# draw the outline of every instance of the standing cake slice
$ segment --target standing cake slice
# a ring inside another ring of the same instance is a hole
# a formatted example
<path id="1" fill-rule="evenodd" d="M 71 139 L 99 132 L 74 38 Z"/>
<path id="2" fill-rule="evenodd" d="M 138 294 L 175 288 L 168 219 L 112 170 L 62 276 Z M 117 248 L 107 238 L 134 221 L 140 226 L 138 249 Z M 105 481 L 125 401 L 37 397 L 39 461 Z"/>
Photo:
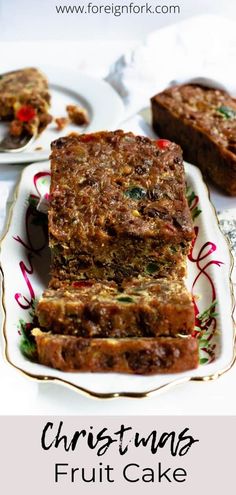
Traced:
<path id="1" fill-rule="evenodd" d="M 160 277 L 176 276 L 183 277 L 185 273 L 186 259 L 194 233 L 193 226 L 185 194 L 185 180 L 181 149 L 173 143 L 160 140 L 156 141 L 121 131 L 80 135 L 74 134 L 52 142 L 51 168 L 51 181 L 49 219 L 49 241 L 52 252 L 51 287 L 56 289 L 62 283 L 70 283 L 79 279 L 97 279 L 113 280 L 119 283 L 125 278 L 141 276 Z"/>

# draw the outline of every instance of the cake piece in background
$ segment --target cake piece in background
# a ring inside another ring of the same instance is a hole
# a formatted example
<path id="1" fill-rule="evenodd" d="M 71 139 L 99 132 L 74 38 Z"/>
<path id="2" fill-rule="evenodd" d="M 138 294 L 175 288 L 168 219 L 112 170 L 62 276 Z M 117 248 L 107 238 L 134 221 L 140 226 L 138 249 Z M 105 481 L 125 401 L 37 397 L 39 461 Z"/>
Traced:
<path id="1" fill-rule="evenodd" d="M 209 88 L 195 84 L 185 84 L 171 87 L 151 98 L 152 109 L 153 127 L 159 136 L 175 141 L 182 147 L 185 160 L 200 167 L 203 173 L 211 179 L 213 183 L 232 196 L 236 196 L 236 100 L 223 90 Z"/>
<path id="2" fill-rule="evenodd" d="M 52 120 L 52 118 L 48 113 L 50 105 L 50 96 L 47 79 L 37 68 L 27 68 L 3 74 L 0 78 L 0 119 L 11 123 L 9 129 L 11 136 L 18 137 L 25 133 L 32 135 L 41 133 Z"/>
<path id="3" fill-rule="evenodd" d="M 89 117 L 88 113 L 86 109 L 78 105 L 67 105 L 66 109 L 67 111 L 68 116 L 72 123 L 78 126 L 82 126 L 90 124 L 89 123 Z"/>

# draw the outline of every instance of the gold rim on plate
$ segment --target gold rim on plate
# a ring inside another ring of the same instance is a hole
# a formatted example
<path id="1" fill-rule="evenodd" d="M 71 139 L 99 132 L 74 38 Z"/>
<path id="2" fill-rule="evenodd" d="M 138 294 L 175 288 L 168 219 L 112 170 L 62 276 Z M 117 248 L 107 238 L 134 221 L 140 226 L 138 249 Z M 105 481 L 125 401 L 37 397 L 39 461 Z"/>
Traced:
<path id="1" fill-rule="evenodd" d="M 227 244 L 230 257 L 230 265 L 229 280 L 231 296 L 231 316 L 233 328 L 233 356 L 229 365 L 214 373 L 203 376 L 188 376 L 180 378 L 143 392 L 111 392 L 105 393 L 92 391 L 86 388 L 74 384 L 63 378 L 59 378 L 48 375 L 37 375 L 26 371 L 17 366 L 10 360 L 8 352 L 8 344 L 6 328 L 6 314 L 5 299 L 4 276 L 4 271 L 2 266 L 0 264 L 0 268 L 2 276 L 2 287 L 1 302 L 3 313 L 2 329 L 4 340 L 4 357 L 8 364 L 9 364 L 25 376 L 37 382 L 62 384 L 82 395 L 95 399 L 105 399 L 128 398 L 140 399 L 144 398 L 151 397 L 165 390 L 168 390 L 178 385 L 190 382 L 206 382 L 215 381 L 229 371 L 233 367 L 236 362 L 236 323 L 234 318 L 235 298 L 232 278 L 232 274 L 234 266 L 234 259 L 231 246 L 227 238 L 223 232 L 218 219 L 215 208 L 211 201 L 209 188 L 204 181 L 200 170 L 198 170 L 201 175 L 203 184 L 206 189 L 209 201 L 220 232 Z M 22 180 L 24 169 L 16 186 L 13 201 L 9 211 L 6 229 L 0 241 L 0 250 L 2 245 L 2 244 L 8 233 L 10 226 L 13 212 L 16 201 L 18 197 L 19 188 Z"/>

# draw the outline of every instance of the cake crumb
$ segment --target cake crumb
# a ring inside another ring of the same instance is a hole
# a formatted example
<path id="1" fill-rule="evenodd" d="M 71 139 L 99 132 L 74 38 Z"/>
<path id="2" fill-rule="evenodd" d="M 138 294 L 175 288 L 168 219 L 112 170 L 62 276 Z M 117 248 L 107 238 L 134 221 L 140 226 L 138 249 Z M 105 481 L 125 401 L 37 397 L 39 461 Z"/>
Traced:
<path id="1" fill-rule="evenodd" d="M 67 117 L 57 117 L 59 118 L 55 118 L 56 127 L 58 131 L 60 131 L 64 129 L 69 123 L 69 118 Z"/>
<path id="2" fill-rule="evenodd" d="M 68 115 L 71 121 L 76 125 L 80 126 L 89 124 L 89 118 L 87 110 L 79 106 L 73 105 L 68 105 L 66 108 Z"/>

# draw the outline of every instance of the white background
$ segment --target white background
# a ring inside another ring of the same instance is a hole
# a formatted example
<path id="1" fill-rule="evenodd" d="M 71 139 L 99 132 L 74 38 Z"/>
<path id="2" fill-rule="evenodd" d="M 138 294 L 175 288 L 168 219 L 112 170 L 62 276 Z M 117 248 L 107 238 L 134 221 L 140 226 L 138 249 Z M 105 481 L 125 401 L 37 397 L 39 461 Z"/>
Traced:
<path id="1" fill-rule="evenodd" d="M 127 15 L 116 17 L 107 14 L 86 16 L 74 14 L 60 15 L 56 13 L 55 5 L 80 5 L 87 4 L 89 0 L 0 0 L 1 40 L 47 40 L 51 39 L 70 40 L 115 39 L 122 41 L 126 39 L 143 39 L 148 32 L 168 24 L 182 20 L 189 17 L 201 14 L 220 14 L 227 17 L 236 17 L 236 0 L 149 0 L 149 4 L 158 5 L 180 5 L 182 14 L 150 15 Z M 131 0 L 92 0 L 95 5 L 122 4 L 129 5 Z M 145 5 L 147 0 L 132 0 L 135 5 Z"/>
<path id="2" fill-rule="evenodd" d="M 182 5 L 182 14 L 178 16 L 127 16 L 116 18 L 109 16 L 80 17 L 76 15 L 60 16 L 55 13 L 55 4 L 76 4 L 84 2 L 60 0 L 0 0 L 0 62 L 9 58 L 9 64 L 18 57 L 22 59 L 22 49 L 26 61 L 31 60 L 35 50 L 36 61 L 41 61 L 48 48 L 53 65 L 71 64 L 75 61 L 75 67 L 83 68 L 86 64 L 85 57 L 89 58 L 89 72 L 104 76 L 111 62 L 136 40 L 144 39 L 147 32 L 157 28 L 197 14 L 219 14 L 236 20 L 236 0 L 179 0 L 162 2 Z M 97 401 L 80 396 L 72 391 L 61 386 L 53 384 L 37 384 L 27 379 L 1 361 L 0 368 L 0 414 L 7 414 L 128 414 L 236 414 L 236 396 L 235 392 L 236 370 L 232 370 L 218 381 L 210 383 L 191 383 L 180 387 L 174 391 L 168 391 L 155 398 L 138 401 L 133 400 Z M 60 50 L 55 50 L 55 44 L 46 44 L 46 40 L 68 41 L 64 46 L 64 57 L 59 58 Z M 10 181 L 11 171 L 7 169 L 0 169 L 0 179 Z M 98 4 L 112 3 L 111 0 L 93 0 Z M 112 0 L 116 4 L 130 3 L 126 0 Z M 70 40 L 78 41 L 82 44 L 70 45 Z M 12 44 L 13 41 L 28 41 L 28 43 Z M 136 4 L 145 4 L 144 0 L 136 0 Z M 18 167 L 14 167 L 14 175 L 18 176 Z M 93 43 L 93 39 L 100 39 L 101 43 Z M 149 0 L 154 4 L 162 1 Z M 68 50 L 68 57 L 64 59 L 66 50 Z M 29 41 L 39 41 L 35 45 Z M 77 50 L 81 46 L 81 53 Z M 53 58 L 55 51 L 57 56 Z M 164 46 L 160 49 L 165 50 Z"/>

